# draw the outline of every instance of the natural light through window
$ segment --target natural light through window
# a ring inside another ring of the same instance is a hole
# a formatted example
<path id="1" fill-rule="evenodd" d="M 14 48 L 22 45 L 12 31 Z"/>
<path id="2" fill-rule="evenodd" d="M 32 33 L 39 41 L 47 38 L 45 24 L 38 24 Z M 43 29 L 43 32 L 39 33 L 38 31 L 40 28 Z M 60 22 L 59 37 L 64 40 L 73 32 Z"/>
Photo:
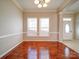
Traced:
<path id="1" fill-rule="evenodd" d="M 31 17 L 27 18 L 27 36 L 36 36 L 37 34 L 37 18 L 36 18 Z"/>
<path id="2" fill-rule="evenodd" d="M 70 28 L 69 24 L 66 24 L 65 27 L 65 32 L 68 33 L 70 32 Z"/>
<path id="3" fill-rule="evenodd" d="M 44 36 L 42 37 L 46 36 L 49 36 L 49 18 L 45 17 L 37 19 L 37 18 L 30 17 L 28 18 L 27 19 L 27 36 Z"/>
<path id="4" fill-rule="evenodd" d="M 49 34 L 48 35 L 49 31 L 49 18 L 40 18 L 39 23 L 39 36 L 48 36 Z"/>
<path id="5" fill-rule="evenodd" d="M 63 18 L 63 21 L 71 21 L 71 18 Z"/>
<path id="6" fill-rule="evenodd" d="M 70 33 L 70 23 L 72 19 L 73 18 L 66 17 L 68 18 L 63 18 L 63 20 L 65 24 L 65 33 Z"/>

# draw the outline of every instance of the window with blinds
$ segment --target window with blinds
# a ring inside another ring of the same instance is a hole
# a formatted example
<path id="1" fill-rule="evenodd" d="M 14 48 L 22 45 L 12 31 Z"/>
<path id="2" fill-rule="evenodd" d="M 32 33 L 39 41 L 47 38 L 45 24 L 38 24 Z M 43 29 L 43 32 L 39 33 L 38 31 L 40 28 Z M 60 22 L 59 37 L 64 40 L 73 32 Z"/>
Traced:
<path id="1" fill-rule="evenodd" d="M 49 18 L 40 18 L 39 23 L 39 36 L 49 36 Z"/>
<path id="2" fill-rule="evenodd" d="M 27 36 L 49 36 L 49 18 L 44 17 L 44 18 L 39 18 L 39 20 L 37 21 L 37 18 L 34 18 L 34 17 L 29 17 L 29 18 L 27 18 Z M 38 25 L 38 26 L 37 26 Z M 37 32 L 38 31 L 38 32 Z M 38 34 L 37 34 L 38 33 Z"/>
<path id="3" fill-rule="evenodd" d="M 37 18 L 30 17 L 28 18 L 27 19 L 27 36 L 37 36 Z"/>

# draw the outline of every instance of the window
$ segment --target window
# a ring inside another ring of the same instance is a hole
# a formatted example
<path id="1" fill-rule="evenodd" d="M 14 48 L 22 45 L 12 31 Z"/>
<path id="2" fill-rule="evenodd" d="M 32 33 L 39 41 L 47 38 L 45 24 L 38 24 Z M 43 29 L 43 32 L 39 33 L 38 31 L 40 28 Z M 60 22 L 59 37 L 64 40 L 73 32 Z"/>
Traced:
<path id="1" fill-rule="evenodd" d="M 66 24 L 65 27 L 65 32 L 68 33 L 70 32 L 70 28 L 69 24 Z"/>
<path id="2" fill-rule="evenodd" d="M 37 21 L 37 18 L 29 17 L 27 18 L 27 36 L 37 36 L 38 35 L 38 36 L 49 36 L 49 18 L 47 18 L 45 17 L 45 18 L 40 18 L 40 19 L 38 19 L 38 21 Z M 37 33 L 39 33 L 37 34 Z M 38 26 L 37 26 L 38 25 Z M 38 31 L 38 32 L 37 32 Z"/>
<path id="3" fill-rule="evenodd" d="M 37 18 L 36 18 L 31 17 L 27 18 L 27 36 L 36 36 L 37 34 Z"/>
<path id="4" fill-rule="evenodd" d="M 70 18 L 63 18 L 63 20 L 65 24 L 65 33 L 70 33 L 70 23 L 72 19 Z"/>
<path id="5" fill-rule="evenodd" d="M 63 21 L 71 21 L 71 18 L 63 18 Z"/>
<path id="6" fill-rule="evenodd" d="M 48 35 L 49 31 L 49 18 L 40 18 L 39 23 L 39 36 L 48 36 L 49 34 Z"/>

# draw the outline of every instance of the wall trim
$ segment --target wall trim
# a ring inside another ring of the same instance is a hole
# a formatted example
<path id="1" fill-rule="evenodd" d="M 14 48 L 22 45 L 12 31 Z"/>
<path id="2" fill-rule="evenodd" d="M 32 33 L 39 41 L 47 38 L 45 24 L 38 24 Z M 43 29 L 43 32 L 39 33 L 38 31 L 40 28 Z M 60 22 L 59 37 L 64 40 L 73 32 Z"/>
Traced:
<path id="1" fill-rule="evenodd" d="M 78 50 L 75 48 L 71 46 L 63 41 L 58 41 L 60 42 L 67 46 L 68 47 L 73 50 L 77 53 L 79 53 L 79 50 Z M 70 41 L 70 40 L 69 39 L 69 41 Z M 71 44 L 71 43 L 70 42 L 70 44 Z"/>
<path id="2" fill-rule="evenodd" d="M 47 32 L 50 34 L 59 34 L 59 32 Z M 28 32 L 23 32 L 25 34 Z M 38 33 L 40 32 L 35 32 Z"/>
<path id="3" fill-rule="evenodd" d="M 79 0 L 67 0 L 69 1 L 65 0 L 61 5 L 59 8 L 59 12 L 63 10 L 67 7 L 69 6 L 69 7 L 73 4 Z"/>
<path id="4" fill-rule="evenodd" d="M 17 35 L 23 34 L 23 32 L 21 32 L 19 33 L 9 34 L 0 36 L 0 40 L 2 38 L 4 38 Z"/>
<path id="5" fill-rule="evenodd" d="M 4 35 L 0 36 L 0 40 L 2 38 L 4 38 L 17 35 L 24 34 L 28 33 L 26 32 L 19 32 L 21 33 L 16 33 Z M 49 32 L 49 34 L 61 34 L 58 32 Z M 37 33 L 39 33 L 38 31 Z"/>
<path id="6" fill-rule="evenodd" d="M 0 58 L 7 54 L 8 53 L 17 46 L 23 42 L 22 40 L 21 42 L 20 42 L 7 51 L 1 55 L 0 54 Z"/>
<path id="7" fill-rule="evenodd" d="M 38 10 L 34 9 L 30 10 L 31 9 L 24 9 L 25 14 L 27 12 L 55 12 L 56 14 L 57 10 L 56 9 L 54 10 L 40 10 L 36 9 Z"/>
<path id="8" fill-rule="evenodd" d="M 53 42 L 52 41 L 54 42 L 59 40 L 42 40 L 36 39 L 38 40 L 34 40 L 30 39 L 32 40 L 26 40 L 28 39 L 25 40 L 24 38 L 23 42 L 26 41 L 26 42 L 31 41 L 39 41 L 37 42 L 41 41 L 45 41 L 49 42 L 47 41 L 51 42 L 49 41 Z"/>
<path id="9" fill-rule="evenodd" d="M 23 9 L 21 5 L 15 0 L 11 0 L 16 6 L 17 7 L 21 10 L 23 11 Z"/>

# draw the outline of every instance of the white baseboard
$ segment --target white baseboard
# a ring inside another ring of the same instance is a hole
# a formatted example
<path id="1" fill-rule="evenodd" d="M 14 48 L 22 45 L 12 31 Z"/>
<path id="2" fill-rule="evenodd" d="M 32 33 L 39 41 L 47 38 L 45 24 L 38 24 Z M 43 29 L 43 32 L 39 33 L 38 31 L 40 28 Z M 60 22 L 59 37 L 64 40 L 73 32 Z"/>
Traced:
<path id="1" fill-rule="evenodd" d="M 48 42 L 52 41 L 51 42 L 59 41 L 57 40 L 43 40 L 35 39 L 37 40 L 29 39 L 23 39 L 23 41 L 28 41 L 26 42 L 31 41 L 50 41 Z"/>
<path id="2" fill-rule="evenodd" d="M 7 51 L 1 55 L 0 54 L 0 58 L 7 54 L 8 53 L 17 46 L 23 42 L 22 40 L 21 42 L 20 42 Z"/>

